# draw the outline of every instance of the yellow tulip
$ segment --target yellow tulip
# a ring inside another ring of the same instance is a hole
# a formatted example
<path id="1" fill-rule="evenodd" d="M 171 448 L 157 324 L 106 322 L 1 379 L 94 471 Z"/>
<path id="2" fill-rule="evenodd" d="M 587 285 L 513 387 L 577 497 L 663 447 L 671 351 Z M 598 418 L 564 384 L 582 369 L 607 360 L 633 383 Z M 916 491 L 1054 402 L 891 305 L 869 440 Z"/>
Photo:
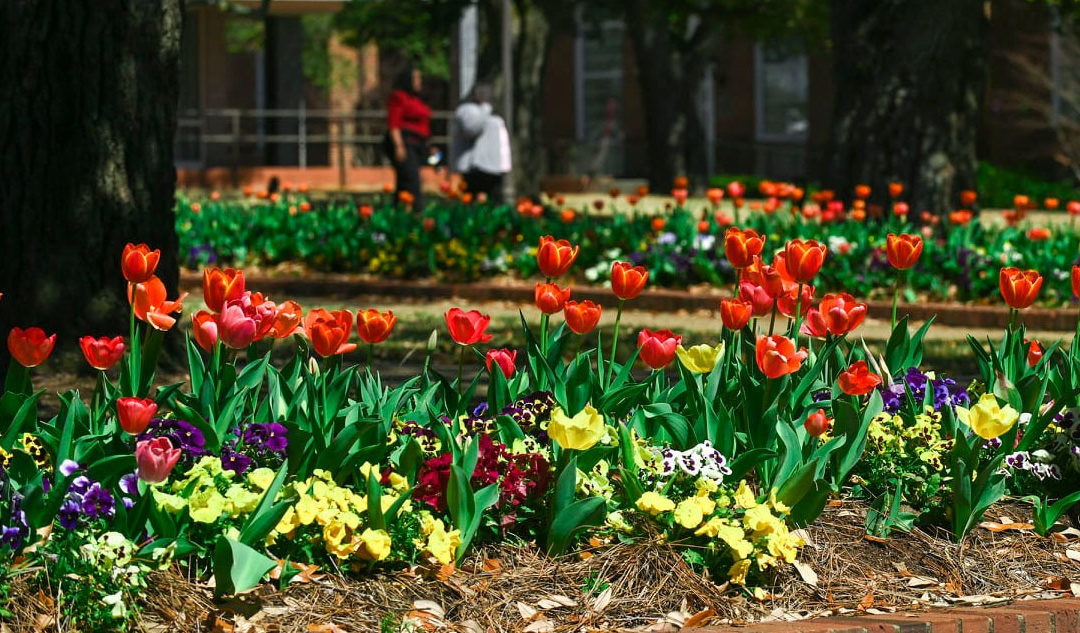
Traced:
<path id="1" fill-rule="evenodd" d="M 676 348 L 676 353 L 682 365 L 691 372 L 696 373 L 709 373 L 714 367 L 718 358 L 723 355 L 724 349 L 724 344 L 722 342 L 714 347 L 705 344 L 701 344 L 686 348 L 680 345 Z"/>
<path id="2" fill-rule="evenodd" d="M 572 417 L 567 416 L 561 407 L 556 407 L 552 412 L 547 434 L 557 441 L 563 449 L 587 450 L 596 444 L 606 432 L 603 416 L 594 408 L 590 405 L 586 405 L 582 410 Z"/>
<path id="3" fill-rule="evenodd" d="M 979 437 L 988 440 L 997 438 L 1013 427 L 1019 419 L 1019 413 L 1009 405 L 1000 408 L 997 398 L 992 394 L 987 393 L 981 396 L 977 403 L 969 409 L 961 406 L 955 407 L 958 419 L 972 428 Z"/>

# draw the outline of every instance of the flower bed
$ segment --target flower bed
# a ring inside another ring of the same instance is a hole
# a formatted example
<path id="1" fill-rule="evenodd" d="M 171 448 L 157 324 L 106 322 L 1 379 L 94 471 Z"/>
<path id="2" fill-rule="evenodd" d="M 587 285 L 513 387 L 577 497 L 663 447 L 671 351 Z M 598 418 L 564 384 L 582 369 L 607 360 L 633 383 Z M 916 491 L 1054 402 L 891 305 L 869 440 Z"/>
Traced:
<path id="1" fill-rule="evenodd" d="M 595 331 L 601 313 L 637 300 L 653 272 L 622 261 L 609 268 L 615 305 L 576 300 L 564 283 L 582 254 L 581 246 L 542 236 L 532 262 L 544 279 L 535 286 L 536 311 L 521 315 L 524 349 L 490 349 L 489 318 L 475 310 L 450 309 L 439 337 L 449 337 L 460 352 L 456 377 L 425 368 L 397 385 L 386 384 L 370 366 L 373 348 L 394 336 L 397 317 L 375 309 L 329 311 L 271 299 L 249 289 L 241 270 L 212 268 L 204 272 L 204 308 L 193 313 L 186 357 L 190 380 L 165 386 L 155 380 L 158 357 L 186 297 L 170 299 L 155 273 L 159 252 L 129 244 L 120 258 L 132 303 L 128 337 L 82 339 L 79 345 L 100 379 L 91 397 L 63 393 L 58 415 L 39 421 L 32 371 L 46 362 L 57 339 L 36 328 L 11 330 L 7 343 L 13 358 L 0 402 L 0 538 L 5 578 L 17 577 L 20 590 L 57 602 L 65 628 L 114 630 L 139 621 L 139 597 L 163 568 L 209 583 L 218 599 L 255 590 L 268 578 L 279 587 L 309 581 L 315 567 L 360 580 L 391 573 L 447 578 L 481 547 L 523 546 L 535 554 L 586 557 L 615 547 L 661 543 L 683 568 L 722 584 L 716 591 L 757 601 L 801 563 L 814 524 L 828 506 L 856 500 L 865 508 L 859 530 L 880 541 L 917 528 L 967 539 L 992 505 L 1019 495 L 1031 506 L 1031 524 L 1003 528 L 1051 535 L 1080 497 L 1073 484 L 1080 460 L 1080 350 L 1026 341 L 1022 313 L 1053 285 L 1036 272 L 1002 267 L 997 282 L 1010 319 L 999 341 L 970 341 L 974 383 L 966 386 L 922 367 L 922 339 L 931 323 L 913 331 L 900 319 L 886 345 L 872 350 L 857 337 L 867 306 L 847 293 L 816 296 L 809 288 L 833 262 L 825 244 L 793 238 L 767 264 L 760 235 L 736 229 L 725 237 L 725 255 L 740 272 L 739 296 L 721 301 L 722 332 L 717 340 L 687 341 L 670 329 L 639 331 L 635 349 L 625 350 L 606 340 Z M 920 238 L 891 236 L 886 251 L 896 279 L 925 255 Z M 270 363 L 275 345 L 295 351 L 285 364 Z M 489 380 L 485 398 L 474 397 L 482 374 Z M 777 325 L 777 311 L 793 315 L 790 326 Z"/>
<path id="2" fill-rule="evenodd" d="M 597 208 L 565 209 L 552 198 L 545 205 L 522 203 L 516 208 L 463 204 L 460 199 L 442 199 L 419 214 L 385 201 L 357 206 L 350 201 L 313 204 L 297 193 L 275 199 L 181 200 L 177 208 L 177 226 L 185 262 L 190 267 L 300 264 L 313 271 L 356 272 L 392 279 L 436 278 L 445 281 L 477 281 L 505 275 L 528 279 L 536 274 L 535 245 L 542 234 L 562 234 L 582 248 L 573 277 L 588 283 L 603 283 L 612 262 L 622 260 L 646 266 L 651 271 L 650 284 L 668 289 L 705 284 L 730 288 L 736 273 L 724 255 L 724 233 L 734 221 L 767 237 L 770 250 L 795 237 L 813 238 L 829 247 L 830 264 L 815 281 L 822 291 L 845 291 L 867 298 L 890 298 L 895 277 L 887 260 L 884 236 L 888 233 L 919 233 L 925 240 L 925 252 L 911 275 L 906 300 L 981 301 L 996 292 L 998 268 L 1009 265 L 1037 269 L 1054 281 L 1067 279 L 1071 265 L 1079 262 L 1080 240 L 1071 225 L 1059 224 L 1052 229 L 1029 226 L 1022 213 L 1010 212 L 1017 226 L 987 227 L 973 220 L 971 212 L 959 211 L 943 221 L 911 211 L 878 222 L 866 217 L 873 204 L 848 209 L 815 196 L 821 203 L 776 198 L 756 203 L 689 203 L 684 196 L 675 197 L 664 214 L 611 212 L 610 206 L 633 210 L 626 197 L 598 200 Z M 1054 287 L 1041 295 L 1043 305 L 1069 303 L 1070 295 Z M 894 206 L 906 211 L 906 204 L 897 200 Z"/>

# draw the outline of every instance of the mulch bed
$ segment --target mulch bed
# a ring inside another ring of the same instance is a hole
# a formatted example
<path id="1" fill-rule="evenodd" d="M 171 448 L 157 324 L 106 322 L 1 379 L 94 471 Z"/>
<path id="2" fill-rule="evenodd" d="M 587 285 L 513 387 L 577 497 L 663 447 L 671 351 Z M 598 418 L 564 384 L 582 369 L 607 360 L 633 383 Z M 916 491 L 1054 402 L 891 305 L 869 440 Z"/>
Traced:
<path id="1" fill-rule="evenodd" d="M 440 630 L 469 632 L 602 630 L 677 631 L 684 628 L 769 622 L 794 624 L 807 618 L 850 615 L 866 616 L 930 610 L 936 607 L 970 607 L 1070 595 L 1080 586 L 1080 531 L 1072 529 L 1051 538 L 1040 538 L 1018 521 L 1027 519 L 1025 506 L 1005 503 L 990 510 L 986 522 L 963 544 L 952 543 L 942 534 L 918 530 L 882 539 L 867 537 L 863 528 L 865 505 L 844 501 L 830 507 L 805 533 L 808 544 L 800 555 L 800 567 L 786 567 L 771 583 L 754 593 L 714 581 L 690 568 L 672 548 L 661 543 L 599 544 L 586 552 L 552 560 L 526 545 L 505 545 L 480 551 L 459 568 L 417 569 L 365 578 L 349 578 L 332 569 L 309 569 L 283 592 L 266 585 L 229 602 L 215 603 L 209 584 L 173 571 L 157 573 L 144 595 L 142 625 L 146 631 L 212 631 L 218 633 Z M 31 587 L 30 574 L 15 577 L 10 608 L 16 612 L 8 630 L 49 631 L 64 623 L 54 601 Z"/>

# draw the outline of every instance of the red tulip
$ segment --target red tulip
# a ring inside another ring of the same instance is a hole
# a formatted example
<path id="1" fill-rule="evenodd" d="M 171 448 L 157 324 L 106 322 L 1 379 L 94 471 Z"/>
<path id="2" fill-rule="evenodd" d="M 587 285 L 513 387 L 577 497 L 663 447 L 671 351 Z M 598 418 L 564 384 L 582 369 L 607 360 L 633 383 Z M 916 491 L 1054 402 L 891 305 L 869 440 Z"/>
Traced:
<path id="1" fill-rule="evenodd" d="M 900 201 L 893 204 L 893 214 L 898 217 L 905 218 L 909 214 L 910 210 L 909 205 L 905 202 Z"/>
<path id="2" fill-rule="evenodd" d="M 722 299 L 720 307 L 721 319 L 724 326 L 733 331 L 738 331 L 745 327 L 748 323 L 753 313 L 754 306 L 751 302 L 737 298 L 735 299 Z"/>
<path id="3" fill-rule="evenodd" d="M 116 402 L 119 424 L 124 431 L 132 435 L 137 435 L 143 433 L 158 410 L 158 406 L 153 400 L 130 397 L 121 397 Z"/>
<path id="4" fill-rule="evenodd" d="M 825 414 L 824 409 L 819 409 L 811 414 L 804 420 L 804 427 L 809 435 L 813 437 L 819 437 L 830 430 L 832 422 Z"/>
<path id="5" fill-rule="evenodd" d="M 160 259 L 160 250 L 156 249 L 152 250 L 145 244 L 136 244 L 128 243 L 123 250 L 121 265 L 123 276 L 131 283 L 141 283 L 150 279 L 154 274 Z"/>
<path id="6" fill-rule="evenodd" d="M 451 308 L 444 315 L 447 326 L 452 339 L 460 345 L 471 345 L 479 343 L 485 343 L 491 340 L 494 336 L 485 332 L 490 322 L 490 316 L 482 315 L 478 310 L 464 311 L 459 308 Z"/>
<path id="7" fill-rule="evenodd" d="M 555 283 L 537 283 L 535 287 L 534 296 L 535 302 L 540 311 L 546 314 L 556 314 L 562 310 L 565 302 L 570 298 L 570 288 L 561 288 Z"/>
<path id="8" fill-rule="evenodd" d="M 786 244 L 784 261 L 787 270 L 797 282 L 808 283 L 816 276 L 823 264 L 826 253 L 826 246 L 813 240 L 792 239 Z"/>
<path id="9" fill-rule="evenodd" d="M 1029 229 L 1026 235 L 1029 240 L 1034 241 L 1045 241 L 1050 239 L 1052 234 L 1049 228 L 1045 227 L 1034 227 Z"/>
<path id="10" fill-rule="evenodd" d="M 799 298 L 799 286 L 793 286 L 785 290 L 783 294 L 777 298 L 777 307 L 781 314 L 790 317 L 794 317 L 797 306 L 800 311 L 800 316 L 805 315 L 811 307 L 815 288 L 805 283 L 802 287 L 801 301 Z"/>
<path id="11" fill-rule="evenodd" d="M 731 181 L 727 186 L 727 191 L 730 197 L 740 199 L 744 197 L 745 189 L 741 183 L 737 181 Z"/>
<path id="12" fill-rule="evenodd" d="M 960 198 L 961 206 L 968 208 L 972 207 L 975 203 L 977 198 L 976 192 L 972 190 L 964 190 L 960 192 Z"/>
<path id="13" fill-rule="evenodd" d="M 1067 202 L 1066 208 L 1069 215 L 1080 215 L 1080 201 L 1074 201 Z"/>
<path id="14" fill-rule="evenodd" d="M 374 309 L 358 310 L 356 317 L 356 325 L 359 337 L 366 343 L 375 344 L 385 342 L 396 324 L 397 319 L 391 310 L 384 313 Z"/>
<path id="15" fill-rule="evenodd" d="M 869 366 L 865 360 L 861 360 L 854 363 L 846 370 L 839 375 L 838 382 L 841 389 L 845 394 L 859 396 L 866 395 L 876 388 L 882 382 L 882 378 L 869 370 Z"/>
<path id="16" fill-rule="evenodd" d="M 665 226 L 666 222 L 664 218 L 659 216 L 652 218 L 651 223 L 651 227 L 654 232 L 659 232 L 663 230 Z"/>
<path id="17" fill-rule="evenodd" d="M 193 335 L 197 344 L 208 353 L 212 351 L 218 340 L 218 327 L 216 317 L 214 314 L 206 310 L 200 310 L 199 312 L 192 314 L 192 325 Z"/>
<path id="18" fill-rule="evenodd" d="M 1044 351 L 1040 344 L 1037 340 L 1032 340 L 1030 343 L 1027 356 L 1027 361 L 1030 367 L 1035 367 L 1042 358 L 1044 354 Z"/>
<path id="19" fill-rule="evenodd" d="M 751 265 L 741 270 L 741 282 L 749 282 L 764 289 L 771 298 L 777 298 L 784 292 L 786 272 L 783 259 L 779 255 L 774 265 L 765 265 L 760 257 L 756 257 Z"/>
<path id="20" fill-rule="evenodd" d="M 791 339 L 781 335 L 774 335 L 770 336 L 761 336 L 757 338 L 755 358 L 760 371 L 769 378 L 777 378 L 798 371 L 808 354 L 805 350 L 796 350 L 794 343 Z"/>
<path id="21" fill-rule="evenodd" d="M 675 357 L 677 348 L 681 343 L 682 337 L 668 330 L 661 330 L 654 332 L 644 328 L 638 335 L 638 345 L 640 349 L 640 357 L 645 364 L 655 370 L 662 369 L 671 363 Z"/>
<path id="22" fill-rule="evenodd" d="M 948 218 L 950 223 L 961 226 L 964 226 L 970 223 L 973 218 L 973 214 L 969 211 L 965 210 L 950 211 Z"/>
<path id="23" fill-rule="evenodd" d="M 614 294 L 621 300 L 630 300 L 639 296 L 645 286 L 648 279 L 649 273 L 643 266 L 634 266 L 626 262 L 613 262 L 611 270 L 611 283 Z"/>
<path id="24" fill-rule="evenodd" d="M 920 257 L 923 250 L 923 241 L 920 236 L 912 234 L 896 234 L 888 233 L 887 238 L 887 246 L 886 250 L 888 260 L 893 267 L 900 270 L 904 270 L 913 267 Z"/>
<path id="25" fill-rule="evenodd" d="M 240 298 L 245 293 L 245 279 L 242 271 L 231 268 L 222 270 L 218 268 L 204 269 L 203 282 L 204 302 L 211 311 L 220 312 L 228 301 Z"/>
<path id="26" fill-rule="evenodd" d="M 245 311 L 243 306 L 237 300 L 228 303 L 216 318 L 219 338 L 223 344 L 232 349 L 244 349 L 255 340 L 258 327 L 256 320 Z"/>
<path id="27" fill-rule="evenodd" d="M 813 308 L 807 312 L 805 320 L 800 327 L 800 333 L 816 338 L 826 338 L 828 331 L 827 325 L 823 316 L 818 308 Z"/>
<path id="28" fill-rule="evenodd" d="M 829 333 L 839 336 L 844 335 L 856 329 L 863 321 L 867 313 L 867 308 L 866 304 L 856 302 L 852 295 L 845 293 L 831 293 L 825 295 L 819 305 L 819 311 Z"/>
<path id="29" fill-rule="evenodd" d="M 724 247 L 725 255 L 734 268 L 741 269 L 750 266 L 761 253 L 765 242 L 764 236 L 759 236 L 753 229 L 741 230 L 736 227 L 729 227 L 725 233 L 724 240 Z"/>
<path id="30" fill-rule="evenodd" d="M 497 365 L 507 379 L 511 378 L 514 374 L 516 369 L 516 362 L 517 350 L 501 349 L 492 349 L 487 351 L 485 356 L 486 366 L 489 374 L 492 372 L 493 364 Z"/>
<path id="31" fill-rule="evenodd" d="M 759 317 L 767 315 L 772 311 L 774 303 L 773 299 L 763 287 L 745 281 L 740 283 L 739 300 L 751 305 L 752 309 L 752 316 Z"/>
<path id="32" fill-rule="evenodd" d="M 999 276 L 999 285 L 1001 294 L 1007 305 L 1014 309 L 1024 309 L 1032 305 L 1037 297 L 1043 281 L 1042 276 L 1035 270 L 1022 271 L 1014 267 L 1002 267 Z"/>
<path id="33" fill-rule="evenodd" d="M 352 327 L 352 313 L 346 310 L 335 311 L 331 312 L 321 308 L 310 311 L 304 319 L 304 331 L 318 355 L 325 357 L 352 352 L 356 349 L 356 345 L 348 342 Z"/>
<path id="34" fill-rule="evenodd" d="M 1074 265 L 1071 270 L 1071 281 L 1072 291 L 1074 296 L 1080 298 L 1080 266 Z"/>
<path id="35" fill-rule="evenodd" d="M 56 334 L 47 337 L 40 327 L 31 327 L 25 330 L 15 327 L 10 332 L 8 338 L 8 347 L 10 355 L 22 366 L 29 368 L 42 364 L 49 356 L 53 350 L 56 339 Z"/>
<path id="36" fill-rule="evenodd" d="M 573 300 L 567 300 L 564 305 L 563 316 L 568 327 L 574 332 L 581 335 L 591 332 L 597 325 L 601 315 L 602 311 L 601 307 L 590 300 L 586 300 L 580 303 Z"/>
<path id="37" fill-rule="evenodd" d="M 112 368 L 123 356 L 125 349 L 124 337 L 120 336 L 112 338 L 105 337 L 97 338 L 89 336 L 84 336 L 79 339 L 79 344 L 85 358 L 90 366 L 101 371 L 106 371 Z"/>
<path id="38" fill-rule="evenodd" d="M 554 278 L 562 276 L 567 272 L 579 253 L 580 247 L 571 245 L 566 239 L 556 240 L 550 236 L 542 236 L 540 240 L 537 252 L 537 262 L 540 270 L 547 278 Z"/>
<path id="39" fill-rule="evenodd" d="M 139 478 L 148 483 L 158 483 L 166 480 L 181 456 L 181 448 L 173 448 L 170 440 L 166 437 L 159 437 L 138 442 L 135 452 Z"/>

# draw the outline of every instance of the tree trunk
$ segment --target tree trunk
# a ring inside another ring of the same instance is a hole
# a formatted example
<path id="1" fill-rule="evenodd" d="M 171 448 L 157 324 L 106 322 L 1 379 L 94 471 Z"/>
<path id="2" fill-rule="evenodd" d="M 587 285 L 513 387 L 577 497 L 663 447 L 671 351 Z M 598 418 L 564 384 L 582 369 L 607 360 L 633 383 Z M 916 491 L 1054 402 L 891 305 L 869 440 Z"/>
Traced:
<path id="1" fill-rule="evenodd" d="M 513 49 L 514 86 L 512 126 L 513 172 L 514 189 L 520 196 L 539 193 L 541 177 L 546 171 L 541 110 L 540 105 L 543 101 L 543 78 L 549 46 L 553 32 L 548 18 L 535 2 L 527 0 L 519 0 L 515 2 L 517 17 Z"/>
<path id="2" fill-rule="evenodd" d="M 0 266 L 0 335 L 5 337 L 10 327 L 35 325 L 59 334 L 57 350 L 75 351 L 77 336 L 125 333 L 128 313 L 125 284 L 120 269 L 120 255 L 126 242 L 145 242 L 163 252 L 158 272 L 174 297 L 178 275 L 177 241 L 173 213 L 175 177 L 173 150 L 179 82 L 178 71 L 182 13 L 181 0 L 4 0 L 0 5 L 0 127 L 0 215 L 3 262 Z"/>
<path id="3" fill-rule="evenodd" d="M 983 0 L 881 0 L 833 0 L 831 24 L 837 89 L 829 181 L 842 197 L 849 197 L 855 184 L 871 184 L 876 202 L 884 203 L 888 181 L 899 181 L 907 187 L 906 196 L 914 211 L 948 212 L 955 204 L 958 191 L 976 186 L 976 137 L 987 75 L 987 44 L 988 22 Z"/>

